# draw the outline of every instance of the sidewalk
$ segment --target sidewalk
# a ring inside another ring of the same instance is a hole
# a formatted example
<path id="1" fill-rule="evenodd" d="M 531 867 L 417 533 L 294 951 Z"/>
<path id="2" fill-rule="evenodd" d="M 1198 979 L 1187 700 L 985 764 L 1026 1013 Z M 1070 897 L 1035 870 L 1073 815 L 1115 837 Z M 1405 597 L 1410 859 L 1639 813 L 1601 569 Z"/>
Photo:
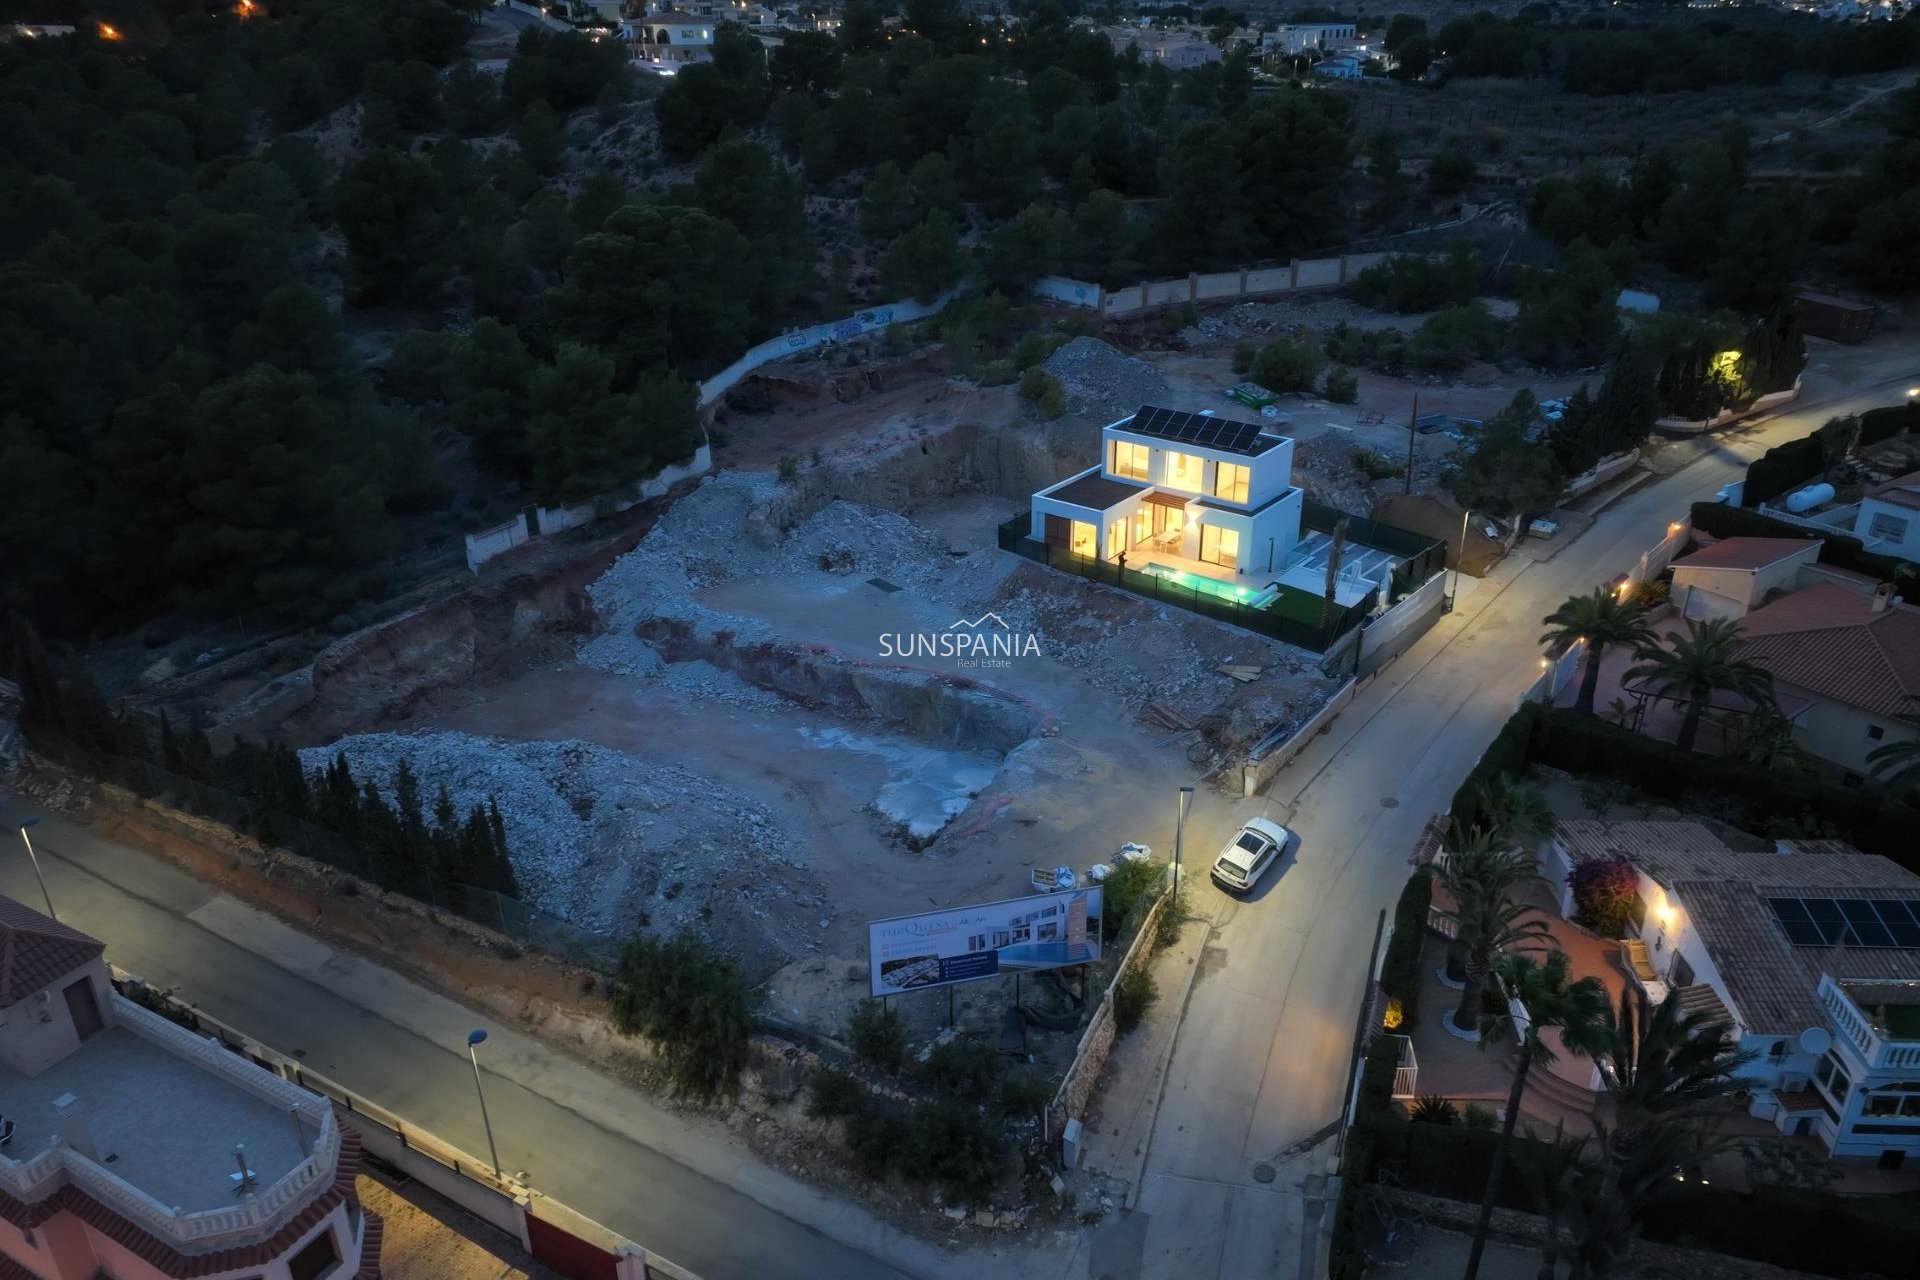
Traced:
<path id="1" fill-rule="evenodd" d="M 1213 926 L 1203 918 L 1190 918 L 1182 925 L 1176 944 L 1153 954 L 1149 964 L 1160 994 L 1136 1028 L 1116 1041 L 1084 1123 L 1082 1172 L 1111 1180 L 1116 1197 L 1124 1195 L 1123 1208 L 1137 1205 L 1143 1172 L 1170 1060 L 1201 955 Z"/>

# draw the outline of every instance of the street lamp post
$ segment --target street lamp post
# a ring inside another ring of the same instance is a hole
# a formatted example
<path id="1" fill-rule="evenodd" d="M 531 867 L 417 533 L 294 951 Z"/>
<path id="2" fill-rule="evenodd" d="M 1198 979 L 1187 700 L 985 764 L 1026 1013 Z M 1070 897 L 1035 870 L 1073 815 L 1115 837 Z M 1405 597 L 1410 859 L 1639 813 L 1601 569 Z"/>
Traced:
<path id="1" fill-rule="evenodd" d="M 57 919 L 47 886 L 28 833 L 29 828 L 40 823 L 40 818 L 36 816 L 23 819 L 18 824 L 18 830 L 28 853 L 29 859 L 43 894 L 49 918 Z"/>
<path id="2" fill-rule="evenodd" d="M 1461 569 L 1467 544 L 1468 527 L 1471 513 L 1470 509 L 1463 512 L 1459 549 L 1455 558 L 1453 585 L 1452 589 L 1448 594 L 1449 608 L 1453 599 L 1457 594 Z"/>
<path id="3" fill-rule="evenodd" d="M 494 1173 L 498 1180 L 503 1177 L 485 1100 L 477 1058 L 477 1046 L 487 1039 L 488 1033 L 482 1029 L 475 1029 L 468 1035 L 467 1044 L 472 1064 L 478 1098 Z"/>
<path id="4" fill-rule="evenodd" d="M 1178 888 L 1182 872 L 1182 860 L 1184 828 L 1195 790 L 1194 786 L 1181 786 L 1179 790 L 1178 812 L 1173 862 L 1174 866 L 1174 883 Z"/>

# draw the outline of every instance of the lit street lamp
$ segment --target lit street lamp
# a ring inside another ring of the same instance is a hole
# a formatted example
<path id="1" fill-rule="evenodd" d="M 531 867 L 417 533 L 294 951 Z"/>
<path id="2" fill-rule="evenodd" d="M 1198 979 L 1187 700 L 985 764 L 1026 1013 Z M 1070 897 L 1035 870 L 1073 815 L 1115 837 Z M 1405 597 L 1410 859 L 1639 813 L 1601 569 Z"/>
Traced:
<path id="1" fill-rule="evenodd" d="M 467 1043 L 473 1068 L 477 1094 L 486 1134 L 494 1173 L 497 1179 L 503 1178 L 488 1114 L 477 1059 L 477 1046 L 487 1039 L 488 1033 L 482 1029 L 474 1029 L 468 1036 Z"/>
<path id="2" fill-rule="evenodd" d="M 49 918 L 57 919 L 46 884 L 27 830 L 40 822 L 40 818 L 35 816 L 22 819 L 18 824 L 18 830 L 27 850 L 30 861 L 42 891 Z"/>

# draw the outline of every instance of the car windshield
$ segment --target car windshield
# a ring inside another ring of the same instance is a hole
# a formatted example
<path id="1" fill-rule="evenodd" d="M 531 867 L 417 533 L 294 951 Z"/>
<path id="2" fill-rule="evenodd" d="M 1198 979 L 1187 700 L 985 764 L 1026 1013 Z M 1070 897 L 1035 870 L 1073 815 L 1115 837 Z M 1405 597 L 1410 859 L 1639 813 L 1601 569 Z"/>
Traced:
<path id="1" fill-rule="evenodd" d="M 1240 880 L 1244 878 L 1242 868 L 1229 858 L 1224 856 L 1216 863 L 1216 870 L 1231 879 Z"/>
<path id="2" fill-rule="evenodd" d="M 1240 834 L 1236 842 L 1237 847 L 1251 854 L 1258 854 L 1266 842 L 1262 836 L 1250 831 L 1245 831 Z"/>

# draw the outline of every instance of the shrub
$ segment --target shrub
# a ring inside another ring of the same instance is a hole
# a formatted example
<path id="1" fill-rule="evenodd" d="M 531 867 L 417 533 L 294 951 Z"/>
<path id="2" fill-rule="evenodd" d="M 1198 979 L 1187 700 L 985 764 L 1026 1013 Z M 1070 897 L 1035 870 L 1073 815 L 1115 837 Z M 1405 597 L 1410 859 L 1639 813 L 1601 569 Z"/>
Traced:
<path id="1" fill-rule="evenodd" d="M 1446 1125 L 1453 1125 L 1460 1122 L 1460 1111 L 1451 1101 L 1441 1096 L 1429 1095 L 1418 1098 L 1410 1111 L 1410 1118 L 1413 1122 Z"/>
<path id="2" fill-rule="evenodd" d="M 1168 865 L 1155 859 L 1141 858 L 1117 862 L 1102 885 L 1104 932 L 1108 940 L 1116 938 L 1140 923 L 1162 889 Z"/>
<path id="3" fill-rule="evenodd" d="M 779 458 L 776 465 L 778 480 L 782 483 L 791 483 L 797 476 L 800 461 L 792 455 L 786 455 Z"/>
<path id="4" fill-rule="evenodd" d="M 1254 378 L 1269 389 L 1279 392 L 1307 392 L 1312 390 L 1326 361 L 1326 354 L 1317 334 L 1309 332 L 1294 338 L 1277 340 L 1262 347 L 1256 357 L 1253 369 Z"/>
<path id="5" fill-rule="evenodd" d="M 757 998 L 752 984 L 738 967 L 696 937 L 684 934 L 667 941 L 637 937 L 624 945 L 611 985 L 611 1003 L 616 1027 L 624 1034 L 645 1036 L 657 1043 L 676 1092 L 707 1100 L 735 1092 L 745 1062 Z"/>
<path id="6" fill-rule="evenodd" d="M 1243 341 L 1236 344 L 1232 351 L 1231 368 L 1236 375 L 1244 377 L 1252 373 L 1258 352 L 1258 346 L 1251 342 Z"/>
<path id="7" fill-rule="evenodd" d="M 1022 373 L 1045 360 L 1061 344 L 1059 339 L 1038 333 L 1024 334 L 1015 346 L 1012 358 L 1012 364 L 1015 370 Z"/>
<path id="8" fill-rule="evenodd" d="M 1039 1113 L 1053 1097 L 1055 1086 L 1041 1073 L 1030 1068 L 1005 1075 L 999 1082 L 995 1102 L 998 1113 L 1005 1117 L 1030 1117 Z"/>
<path id="9" fill-rule="evenodd" d="M 1135 1028 L 1158 997 L 1157 985 L 1145 963 L 1136 963 L 1128 969 L 1114 988 L 1113 1010 L 1117 1032 L 1123 1036 Z"/>
<path id="10" fill-rule="evenodd" d="M 901 1161 L 908 1134 L 908 1121 L 895 1109 L 888 1106 L 869 1106 L 852 1113 L 847 1120 L 846 1135 L 849 1151 L 861 1173 L 870 1178 L 880 1178 Z"/>
<path id="11" fill-rule="evenodd" d="M 996 359 L 982 362 L 975 368 L 974 377 L 983 386 L 1001 386 L 1013 383 L 1017 370 L 1014 362 L 1004 359 Z"/>
<path id="12" fill-rule="evenodd" d="M 1376 480 L 1400 476 L 1404 470 L 1404 464 L 1388 458 L 1372 449 L 1361 447 L 1353 450 L 1351 457 L 1352 465 L 1370 480 Z"/>
<path id="13" fill-rule="evenodd" d="M 957 1198 L 979 1200 L 992 1190 L 1005 1160 L 1005 1142 L 996 1125 L 976 1106 L 956 1099 L 941 1099 L 914 1107 L 909 1120 L 900 1158 L 900 1169 L 911 1178 L 939 1183 L 946 1192 Z"/>
<path id="14" fill-rule="evenodd" d="M 1323 382 L 1322 394 L 1329 402 L 1341 404 L 1352 404 L 1357 400 L 1358 384 L 1357 375 L 1349 368 L 1344 365 L 1337 365 L 1327 371 Z"/>
<path id="15" fill-rule="evenodd" d="M 1181 928 L 1190 913 L 1190 905 L 1187 880 L 1183 877 L 1176 885 L 1171 896 L 1156 919 L 1153 945 L 1156 950 L 1168 947 L 1177 942 Z"/>
<path id="16" fill-rule="evenodd" d="M 1382 965 L 1380 985 L 1391 1001 L 1398 1002 L 1402 1018 L 1401 1034 L 1410 1034 L 1417 1021 L 1417 1007 L 1420 984 L 1418 971 L 1421 943 L 1424 938 L 1432 888 L 1432 870 L 1423 867 L 1410 877 L 1401 894 L 1395 910 L 1393 930 Z"/>
<path id="17" fill-rule="evenodd" d="M 1576 863 L 1567 878 L 1575 906 L 1574 921 L 1604 937 L 1617 938 L 1627 934 L 1638 897 L 1638 870 L 1630 856 L 1589 859 Z"/>
<path id="18" fill-rule="evenodd" d="M 1467 1129 L 1479 1131 L 1492 1131 L 1497 1125 L 1497 1116 L 1491 1109 L 1470 1102 L 1464 1109 L 1462 1115 L 1462 1123 Z"/>
<path id="19" fill-rule="evenodd" d="M 808 1116 L 818 1118 L 833 1118 L 850 1116 L 861 1110 L 867 1100 L 867 1092 L 860 1082 L 846 1073 L 831 1069 L 824 1069 L 814 1072 L 808 1083 L 808 1099 L 805 1110 Z"/>
<path id="20" fill-rule="evenodd" d="M 926 1080 L 935 1091 L 975 1103 L 985 1101 L 993 1097 L 1002 1069 L 1002 1059 L 996 1047 L 986 1041 L 968 1036 L 959 1036 L 933 1048 L 925 1068 Z"/>
<path id="21" fill-rule="evenodd" d="M 1478 255 L 1470 245 L 1457 244 L 1442 257 L 1415 255 L 1396 255 L 1359 273 L 1352 288 L 1355 296 L 1368 305 L 1405 314 L 1432 310 L 1444 306 L 1465 304 L 1478 294 L 1484 270 Z"/>
<path id="22" fill-rule="evenodd" d="M 1019 394 L 1022 399 L 1033 405 L 1042 417 L 1050 420 L 1062 416 L 1066 408 L 1066 391 L 1060 380 L 1042 367 L 1036 365 L 1025 370 L 1019 378 Z"/>
<path id="23" fill-rule="evenodd" d="M 869 999 L 856 1006 L 849 1018 L 846 1033 L 849 1047 L 860 1060 L 889 1071 L 897 1071 L 904 1058 L 907 1036 L 904 1020 L 900 1014 L 878 999 Z"/>

